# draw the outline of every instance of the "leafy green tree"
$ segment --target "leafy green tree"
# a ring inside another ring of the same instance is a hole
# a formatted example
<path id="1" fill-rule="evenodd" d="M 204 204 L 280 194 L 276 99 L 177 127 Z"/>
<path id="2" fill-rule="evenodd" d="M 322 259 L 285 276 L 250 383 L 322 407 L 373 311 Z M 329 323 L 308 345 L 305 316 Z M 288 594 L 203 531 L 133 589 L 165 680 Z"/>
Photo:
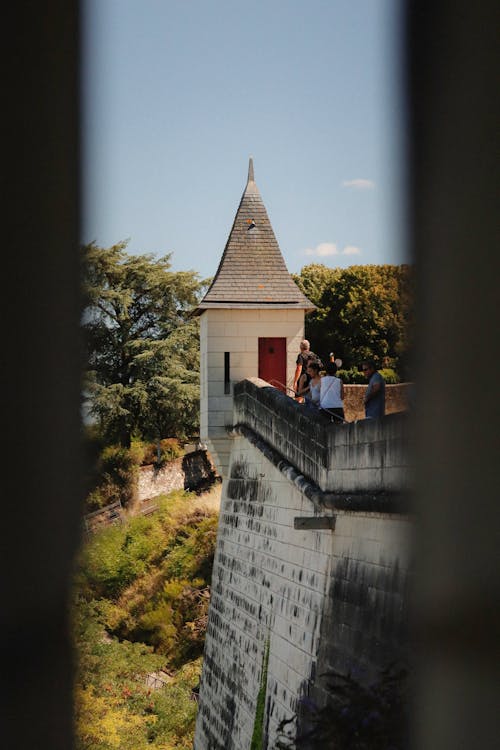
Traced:
<path id="1" fill-rule="evenodd" d="M 93 242 L 83 247 L 83 283 L 85 302 L 83 325 L 87 350 L 88 369 L 85 388 L 90 404 L 90 414 L 98 418 L 108 440 L 129 447 L 133 431 L 138 431 L 144 438 L 157 440 L 170 435 L 182 437 L 196 429 L 199 397 L 198 322 L 188 316 L 197 303 L 206 283 L 193 271 L 171 272 L 170 254 L 158 259 L 150 254 L 135 256 L 126 253 L 126 242 L 121 242 L 109 248 L 101 248 Z"/>
<path id="2" fill-rule="evenodd" d="M 318 309 L 306 317 L 306 334 L 314 351 L 324 356 L 333 351 L 336 357 L 341 357 L 345 367 L 356 367 L 363 358 L 372 357 L 382 364 L 395 367 L 403 376 L 407 375 L 412 339 L 413 302 L 414 296 L 414 274 L 411 265 L 374 265 L 352 266 L 345 269 L 330 269 L 321 264 L 310 264 L 302 269 L 301 273 L 294 276 L 296 282 Z"/>

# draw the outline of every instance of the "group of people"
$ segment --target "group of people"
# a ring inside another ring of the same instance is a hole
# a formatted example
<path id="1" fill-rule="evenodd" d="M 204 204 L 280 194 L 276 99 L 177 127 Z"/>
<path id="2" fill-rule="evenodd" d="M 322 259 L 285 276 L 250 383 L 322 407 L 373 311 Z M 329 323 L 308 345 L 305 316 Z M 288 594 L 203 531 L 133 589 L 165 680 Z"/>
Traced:
<path id="1" fill-rule="evenodd" d="M 310 350 L 310 341 L 304 340 L 300 342 L 300 349 L 296 362 L 296 370 L 294 380 L 294 388 L 295 398 L 311 408 L 325 410 L 339 421 L 345 421 L 344 406 L 344 385 L 341 379 L 336 375 L 338 367 L 332 354 L 328 363 L 324 366 L 319 357 Z M 368 386 L 364 396 L 365 418 L 377 418 L 385 415 L 385 380 L 379 372 L 373 360 L 364 360 L 362 364 L 362 370 L 368 382 Z"/>

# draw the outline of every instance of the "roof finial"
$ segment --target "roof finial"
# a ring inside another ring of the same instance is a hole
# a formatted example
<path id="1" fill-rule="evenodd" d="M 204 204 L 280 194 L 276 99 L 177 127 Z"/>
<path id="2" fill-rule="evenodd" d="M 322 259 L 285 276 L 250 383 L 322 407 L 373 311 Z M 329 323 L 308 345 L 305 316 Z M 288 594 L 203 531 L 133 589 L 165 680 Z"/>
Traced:
<path id="1" fill-rule="evenodd" d="M 254 174 L 253 159 L 251 156 L 249 159 L 248 178 L 248 182 L 252 181 L 253 183 L 254 179 Z"/>

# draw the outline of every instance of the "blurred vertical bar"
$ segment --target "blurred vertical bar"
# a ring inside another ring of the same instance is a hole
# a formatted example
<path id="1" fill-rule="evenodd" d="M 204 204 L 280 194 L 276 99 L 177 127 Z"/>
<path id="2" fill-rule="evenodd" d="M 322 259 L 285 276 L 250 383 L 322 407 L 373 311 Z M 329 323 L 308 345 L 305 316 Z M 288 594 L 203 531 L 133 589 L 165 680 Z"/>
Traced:
<path id="1" fill-rule="evenodd" d="M 415 430 L 417 475 L 417 574 L 413 624 L 418 642 L 417 696 L 414 717 L 415 747 L 424 750 L 492 748 L 499 738 L 493 733 L 498 707 L 497 639 L 499 630 L 498 519 L 498 391 L 499 387 L 498 322 L 498 168 L 496 162 L 498 130 L 498 3 L 487 0 L 483 2 L 418 0 L 407 4 L 406 30 L 410 184 L 409 189 L 410 234 L 418 273 L 417 346 L 416 353 L 418 405 Z"/>
<path id="2" fill-rule="evenodd" d="M 80 389 L 82 366 L 80 335 L 79 188 L 79 3 L 74 0 L 13 3 L 4 19 L 2 46 L 7 60 L 3 102 L 4 188 L 3 210 L 2 297 L 2 530 L 0 536 L 2 590 L 0 600 L 0 666 L 2 694 L 0 739 L 4 748 L 46 748 L 65 750 L 73 747 L 72 654 L 68 628 L 68 603 L 74 555 L 79 542 L 81 519 Z"/>
<path id="3" fill-rule="evenodd" d="M 413 607 L 419 653 L 414 724 L 415 746 L 420 750 L 494 747 L 498 694 L 496 668 L 499 590 L 498 563 L 498 441 L 497 434 L 498 346 L 497 153 L 498 107 L 497 3 L 489 0 L 473 4 L 460 0 L 414 0 L 407 4 L 406 29 L 410 185 L 409 204 L 413 256 L 417 263 L 419 284 L 416 361 L 417 365 L 418 409 L 415 428 L 417 475 L 417 584 Z M 79 237 L 79 3 L 71 0 L 11 4 L 3 35 L 3 53 L 7 61 L 2 120 L 4 152 L 4 244 L 2 258 L 2 499 L 0 629 L 2 703 L 0 739 L 9 750 L 40 748 L 68 750 L 72 747 L 72 661 L 67 610 L 73 558 L 79 542 L 81 517 L 80 383 L 81 379 Z"/>

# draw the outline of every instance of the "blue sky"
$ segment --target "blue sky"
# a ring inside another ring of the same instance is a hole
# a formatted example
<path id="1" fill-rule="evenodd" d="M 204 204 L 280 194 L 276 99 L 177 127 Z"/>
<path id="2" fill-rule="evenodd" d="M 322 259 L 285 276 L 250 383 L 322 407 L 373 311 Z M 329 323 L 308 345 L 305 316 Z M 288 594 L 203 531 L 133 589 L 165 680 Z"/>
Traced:
<path id="1" fill-rule="evenodd" d="M 254 158 L 255 177 L 289 271 L 298 272 L 307 263 L 320 262 L 331 267 L 370 263 L 398 263 L 406 261 L 402 189 L 404 182 L 404 125 L 400 50 L 402 2 L 393 0 L 183 0 L 84 0 L 83 161 L 83 242 L 95 241 L 105 247 L 127 238 L 129 253 L 172 254 L 173 270 L 197 270 L 203 278 L 214 275 L 246 182 L 249 156 Z"/>

